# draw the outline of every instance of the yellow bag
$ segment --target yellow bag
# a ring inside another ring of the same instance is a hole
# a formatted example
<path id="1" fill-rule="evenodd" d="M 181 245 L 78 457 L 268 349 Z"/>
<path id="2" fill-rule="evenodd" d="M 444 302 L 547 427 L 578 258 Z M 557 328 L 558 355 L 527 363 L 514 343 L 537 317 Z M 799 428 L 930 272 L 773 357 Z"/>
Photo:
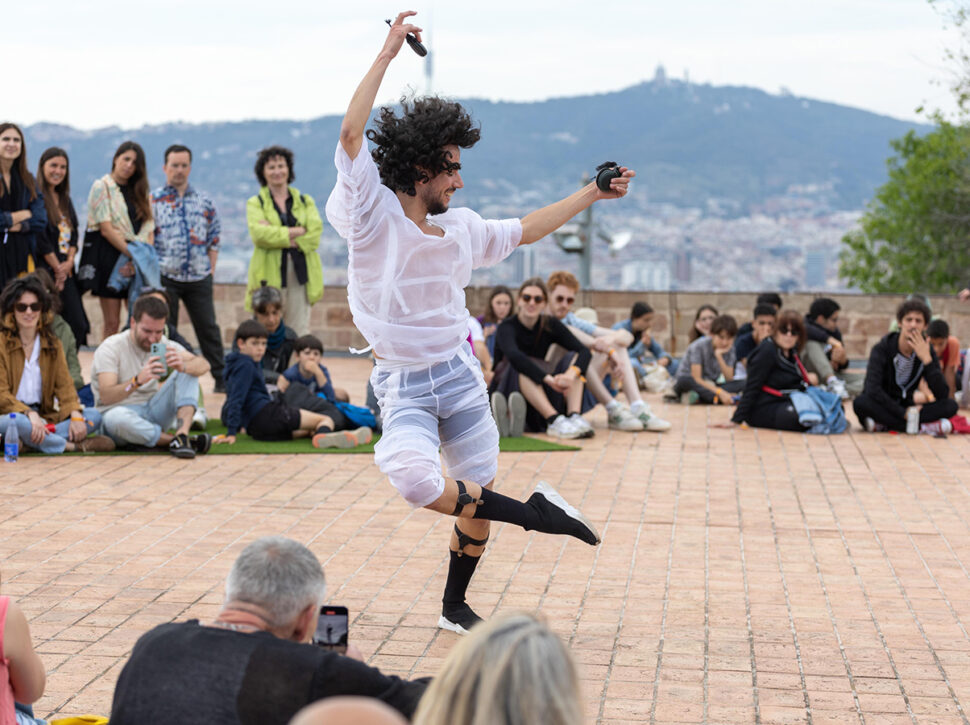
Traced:
<path id="1" fill-rule="evenodd" d="M 100 716 L 86 715 L 71 717 L 49 720 L 47 725 L 108 725 L 110 719 Z"/>

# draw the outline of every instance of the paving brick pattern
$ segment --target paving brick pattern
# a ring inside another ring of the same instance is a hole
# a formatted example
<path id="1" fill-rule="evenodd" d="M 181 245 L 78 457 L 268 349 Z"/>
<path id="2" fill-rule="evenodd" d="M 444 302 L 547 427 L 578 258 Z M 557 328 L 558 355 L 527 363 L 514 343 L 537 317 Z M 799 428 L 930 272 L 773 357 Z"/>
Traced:
<path id="1" fill-rule="evenodd" d="M 665 435 L 609 432 L 602 413 L 591 417 L 599 432 L 576 453 L 501 454 L 498 489 L 524 497 L 540 478 L 549 481 L 600 525 L 604 543 L 596 548 L 499 524 L 471 588 L 470 602 L 483 615 L 512 610 L 539 611 L 570 646 L 580 666 L 589 722 L 832 723 L 966 723 L 970 691 L 970 440 L 855 433 L 830 438 L 710 427 L 730 416 L 725 408 L 667 406 L 654 398 L 653 406 L 675 426 Z M 411 509 L 392 491 L 367 455 L 208 457 L 186 462 L 167 457 L 24 458 L 15 465 L 0 464 L 0 565 L 3 591 L 21 602 L 49 674 L 47 691 L 36 707 L 40 715 L 108 714 L 115 680 L 137 636 L 158 623 L 195 617 L 209 620 L 219 609 L 223 579 L 240 548 L 260 535 L 281 533 L 308 543 L 326 566 L 331 601 L 347 605 L 352 613 L 351 636 L 374 666 L 406 677 L 434 674 L 458 637 L 434 628 L 444 582 L 449 519 Z M 368 369 L 366 361 L 336 359 L 330 365 L 335 378 L 359 401 Z"/>

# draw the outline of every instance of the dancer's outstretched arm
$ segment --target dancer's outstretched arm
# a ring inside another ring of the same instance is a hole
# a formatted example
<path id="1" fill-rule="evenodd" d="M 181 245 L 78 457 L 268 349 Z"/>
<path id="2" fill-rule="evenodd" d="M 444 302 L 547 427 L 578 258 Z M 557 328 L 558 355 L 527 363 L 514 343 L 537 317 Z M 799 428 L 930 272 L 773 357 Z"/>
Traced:
<path id="1" fill-rule="evenodd" d="M 521 220 L 523 234 L 520 244 L 530 244 L 553 232 L 577 214 L 584 210 L 597 200 L 621 198 L 627 194 L 630 180 L 636 175 L 633 170 L 620 166 L 622 176 L 611 180 L 611 190 L 607 192 L 601 190 L 592 182 L 566 198 L 530 213 Z"/>
<path id="2" fill-rule="evenodd" d="M 400 50 L 408 33 L 414 33 L 417 39 L 421 41 L 421 28 L 411 24 L 404 24 L 405 18 L 416 15 L 416 11 L 406 11 L 400 13 L 391 27 L 382 49 L 355 92 L 351 100 L 341 126 L 340 143 L 350 158 L 355 159 L 360 150 L 363 140 L 365 128 L 387 67 Z"/>

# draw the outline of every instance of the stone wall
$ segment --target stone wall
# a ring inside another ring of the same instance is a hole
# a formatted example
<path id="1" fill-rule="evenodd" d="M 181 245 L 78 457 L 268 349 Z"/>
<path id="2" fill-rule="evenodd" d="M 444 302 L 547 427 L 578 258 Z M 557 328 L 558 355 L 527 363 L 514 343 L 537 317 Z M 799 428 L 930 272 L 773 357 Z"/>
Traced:
<path id="1" fill-rule="evenodd" d="M 576 305 L 597 309 L 600 325 L 609 326 L 628 315 L 634 301 L 643 300 L 655 309 L 653 333 L 668 351 L 680 356 L 687 345 L 687 335 L 697 309 L 701 304 L 710 303 L 723 313 L 733 314 L 740 322 L 750 319 L 756 295 L 752 293 L 654 292 L 622 292 L 591 290 L 580 293 Z M 840 325 L 848 353 L 852 359 L 865 359 L 871 346 L 887 331 L 903 295 L 836 294 L 831 296 L 842 306 Z M 330 286 L 325 289 L 323 300 L 312 308 L 311 330 L 321 338 L 327 350 L 334 352 L 345 351 L 348 346 L 363 347 L 367 344 L 353 325 L 347 304 L 345 287 Z M 250 316 L 243 306 L 245 287 L 241 285 L 215 285 L 214 293 L 217 315 L 227 347 L 231 344 L 233 332 L 238 325 Z M 932 296 L 933 311 L 949 323 L 953 334 L 965 345 L 970 344 L 970 303 L 961 303 L 952 296 Z M 92 327 L 91 344 L 101 339 L 101 315 L 97 299 L 85 295 L 84 302 Z M 475 315 L 483 311 L 490 288 L 468 288 L 467 293 L 469 308 Z M 785 307 L 805 312 L 816 294 L 790 294 L 783 297 Z M 194 343 L 194 334 L 183 307 L 180 314 L 179 331 Z"/>

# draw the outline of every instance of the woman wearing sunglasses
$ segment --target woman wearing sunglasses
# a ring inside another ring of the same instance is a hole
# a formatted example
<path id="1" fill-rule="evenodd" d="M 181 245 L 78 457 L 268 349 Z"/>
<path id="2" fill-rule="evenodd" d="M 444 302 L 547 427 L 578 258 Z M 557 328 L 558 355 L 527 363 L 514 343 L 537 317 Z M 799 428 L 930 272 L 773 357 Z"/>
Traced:
<path id="1" fill-rule="evenodd" d="M 496 333 L 495 375 L 491 392 L 508 396 L 518 389 L 527 401 L 526 429 L 566 438 L 592 437 L 592 429 L 581 416 L 584 387 L 582 378 L 591 359 L 591 353 L 559 320 L 545 313 L 548 295 L 545 283 L 539 277 L 525 281 L 518 291 L 517 312 L 500 324 Z M 560 365 L 566 369 L 560 373 L 544 358 L 554 343 L 577 355 L 567 355 Z"/>
<path id="2" fill-rule="evenodd" d="M 52 330 L 53 311 L 50 296 L 41 282 L 34 274 L 10 282 L 0 295 L 0 432 L 5 436 L 9 425 L 16 424 L 22 446 L 50 454 L 76 450 L 85 452 L 114 450 L 114 443 L 105 436 L 89 436 L 102 423 L 98 410 L 80 405 L 61 344 Z"/>
<path id="3" fill-rule="evenodd" d="M 786 310 L 779 314 L 773 336 L 764 339 L 748 358 L 746 383 L 742 397 L 732 418 L 733 423 L 744 423 L 756 427 L 795 431 L 806 431 L 805 427 L 799 421 L 799 416 L 786 391 L 803 390 L 806 386 L 818 383 L 805 370 L 797 352 L 805 345 L 806 333 L 802 316 L 793 310 Z"/>

